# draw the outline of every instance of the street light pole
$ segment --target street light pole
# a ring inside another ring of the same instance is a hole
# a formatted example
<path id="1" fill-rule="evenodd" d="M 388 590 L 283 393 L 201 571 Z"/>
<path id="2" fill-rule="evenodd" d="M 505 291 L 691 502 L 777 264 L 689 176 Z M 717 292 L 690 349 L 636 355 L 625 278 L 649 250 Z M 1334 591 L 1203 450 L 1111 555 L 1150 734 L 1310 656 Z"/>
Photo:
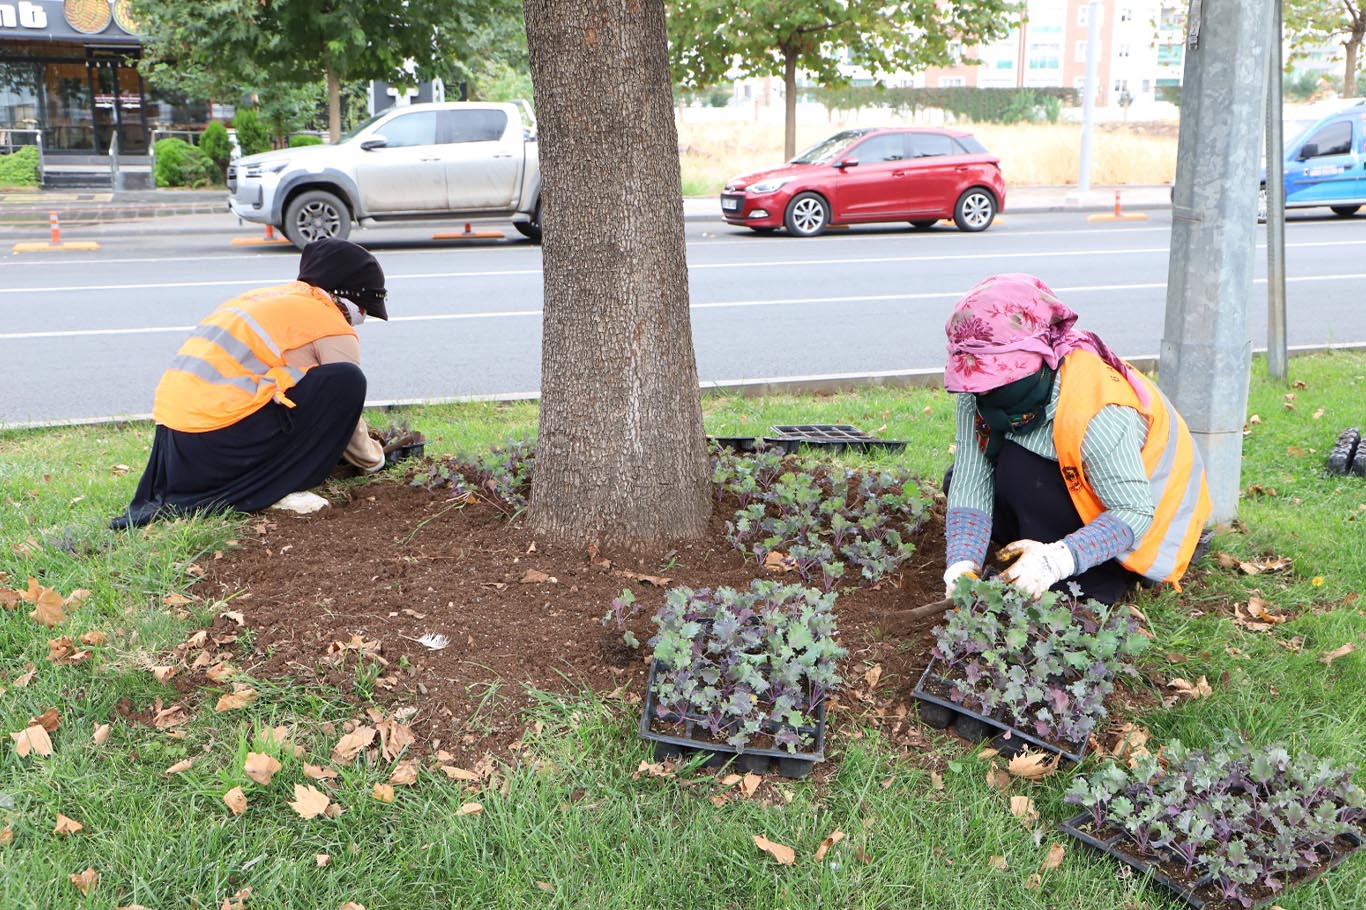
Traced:
<path id="1" fill-rule="evenodd" d="M 1282 73 L 1282 48 L 1283 34 L 1281 0 L 1272 0 L 1273 6 L 1269 45 L 1268 92 L 1266 111 L 1266 167 L 1268 286 L 1267 296 L 1268 310 L 1267 361 L 1269 376 L 1278 379 L 1288 379 L 1286 275 L 1285 270 L 1284 174 Z"/>
<path id="2" fill-rule="evenodd" d="M 1097 78 L 1100 53 L 1100 21 L 1102 14 L 1102 3 L 1093 1 L 1088 4 L 1086 72 L 1083 105 L 1083 127 L 1081 143 L 1078 186 L 1078 194 L 1090 191 L 1091 163 L 1091 150 L 1094 121 L 1094 105 L 1097 88 Z"/>
<path id="3" fill-rule="evenodd" d="M 1188 23 L 1165 325 L 1161 348 L 1160 385 L 1187 422 L 1207 472 L 1214 522 L 1236 517 L 1240 486 L 1242 432 L 1245 418 L 1252 345 L 1247 332 L 1247 302 L 1253 291 L 1259 158 L 1267 71 L 1268 20 L 1274 0 L 1192 0 Z"/>

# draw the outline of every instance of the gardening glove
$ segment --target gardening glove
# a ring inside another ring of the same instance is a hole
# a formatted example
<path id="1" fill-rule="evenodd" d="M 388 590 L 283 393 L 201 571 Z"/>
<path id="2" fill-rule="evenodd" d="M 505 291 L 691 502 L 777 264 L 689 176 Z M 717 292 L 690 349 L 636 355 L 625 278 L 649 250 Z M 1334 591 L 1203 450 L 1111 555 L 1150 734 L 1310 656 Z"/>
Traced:
<path id="1" fill-rule="evenodd" d="M 1001 574 L 1002 580 L 1013 584 L 1033 598 L 1039 598 L 1056 583 L 1072 576 L 1076 572 L 1075 560 L 1066 543 L 1061 541 L 1046 544 L 1032 540 L 1019 540 L 1006 545 L 997 552 L 997 559 L 1003 561 L 1018 560 Z"/>
<path id="2" fill-rule="evenodd" d="M 954 563 L 948 567 L 943 576 L 945 587 L 945 599 L 953 596 L 958 578 L 965 576 L 977 581 L 981 573 L 981 567 L 975 563 L 967 560 L 963 560 Z"/>

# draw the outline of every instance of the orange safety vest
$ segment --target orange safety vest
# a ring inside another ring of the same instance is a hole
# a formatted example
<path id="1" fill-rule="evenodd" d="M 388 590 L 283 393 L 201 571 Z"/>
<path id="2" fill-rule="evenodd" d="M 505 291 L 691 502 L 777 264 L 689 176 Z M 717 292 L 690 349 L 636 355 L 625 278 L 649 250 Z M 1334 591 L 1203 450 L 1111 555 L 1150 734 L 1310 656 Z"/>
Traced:
<path id="1" fill-rule="evenodd" d="M 1147 435 L 1140 454 L 1151 486 L 1155 515 L 1150 529 L 1119 562 L 1130 570 L 1156 582 L 1178 583 L 1188 566 L 1211 508 L 1202 461 L 1184 420 L 1157 386 L 1136 370 L 1132 371 L 1148 392 L 1146 405 L 1127 380 L 1091 351 L 1077 350 L 1064 357 L 1059 373 L 1061 385 L 1052 429 L 1060 468 L 1073 503 L 1085 524 L 1106 510 L 1086 478 L 1081 456 L 1082 442 L 1089 423 L 1105 405 L 1121 405 L 1138 411 L 1146 421 Z"/>
<path id="2" fill-rule="evenodd" d="M 235 424 L 273 401 L 290 408 L 295 406 L 284 394 L 301 380 L 306 370 L 286 366 L 283 353 L 309 344 L 323 337 L 357 333 L 326 293 L 305 283 L 297 282 L 250 291 L 219 306 L 196 327 L 179 351 L 157 386 L 153 411 L 154 421 L 176 431 L 196 433 L 216 430 Z"/>

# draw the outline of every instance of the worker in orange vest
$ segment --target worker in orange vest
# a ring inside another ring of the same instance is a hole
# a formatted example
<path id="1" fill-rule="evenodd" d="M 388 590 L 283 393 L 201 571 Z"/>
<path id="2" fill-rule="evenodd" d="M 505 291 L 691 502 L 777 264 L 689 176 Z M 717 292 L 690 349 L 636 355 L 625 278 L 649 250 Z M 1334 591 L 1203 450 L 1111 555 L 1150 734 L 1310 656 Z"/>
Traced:
<path id="1" fill-rule="evenodd" d="M 385 466 L 385 451 L 370 437 L 361 415 L 366 396 L 366 379 L 359 366 L 360 349 L 356 328 L 368 315 L 387 321 L 385 278 L 380 264 L 367 250 L 349 241 L 326 239 L 310 243 L 303 251 L 297 281 L 250 291 L 226 302 L 205 317 L 181 347 L 157 386 L 153 411 L 155 434 L 149 461 L 128 510 L 111 523 L 116 528 L 144 525 L 155 518 L 213 510 L 256 511 L 272 506 L 306 514 L 328 505 L 325 499 L 307 491 L 324 480 L 341 459 L 369 473 Z"/>
<path id="2" fill-rule="evenodd" d="M 1095 334 L 1074 329 L 1077 317 L 1038 277 L 1022 274 L 1002 274 L 979 283 L 957 303 L 947 324 L 946 390 L 958 393 L 955 462 L 947 486 L 945 594 L 952 595 L 960 577 L 981 575 L 991 540 L 1004 544 L 997 559 L 1013 563 L 1001 576 L 1033 596 L 1075 585 L 1083 595 L 1112 604 L 1138 582 L 1179 584 L 1200 543 L 1211 509 L 1202 463 L 1184 420 L 1153 382 L 1116 356 Z"/>

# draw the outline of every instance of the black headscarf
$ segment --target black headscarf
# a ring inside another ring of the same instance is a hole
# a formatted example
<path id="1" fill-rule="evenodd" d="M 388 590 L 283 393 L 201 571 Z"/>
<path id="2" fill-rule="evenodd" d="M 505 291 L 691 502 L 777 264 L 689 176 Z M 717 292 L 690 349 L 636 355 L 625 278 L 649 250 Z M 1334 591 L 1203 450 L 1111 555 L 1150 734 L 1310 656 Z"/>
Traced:
<path id="1" fill-rule="evenodd" d="M 994 462 L 1003 446 L 1006 432 L 1022 433 L 1027 431 L 1043 417 L 1053 386 L 1055 371 L 1044 364 L 1039 371 L 993 390 L 975 395 L 979 436 L 985 435 L 984 455 Z"/>
<path id="2" fill-rule="evenodd" d="M 382 267 L 371 253 L 353 242 L 332 238 L 311 241 L 302 252 L 298 280 L 309 284 L 350 301 L 365 311 L 367 315 L 387 321 L 385 279 Z"/>

